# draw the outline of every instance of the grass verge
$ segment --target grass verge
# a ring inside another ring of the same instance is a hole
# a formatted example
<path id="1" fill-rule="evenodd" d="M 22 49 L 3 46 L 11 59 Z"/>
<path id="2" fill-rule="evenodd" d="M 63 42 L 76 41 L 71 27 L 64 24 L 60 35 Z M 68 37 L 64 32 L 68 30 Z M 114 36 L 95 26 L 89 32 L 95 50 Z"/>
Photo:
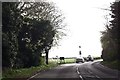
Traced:
<path id="1" fill-rule="evenodd" d="M 115 69 L 120 71 L 120 61 L 116 60 L 117 61 L 102 61 L 101 64 L 108 67 L 112 69 Z"/>
<path id="2" fill-rule="evenodd" d="M 40 66 L 27 68 L 15 69 L 6 69 L 5 72 L 4 70 L 2 74 L 3 78 L 2 80 L 8 80 L 8 78 L 28 78 L 37 73 L 43 70 L 46 70 L 57 66 L 59 64 L 53 63 L 55 62 L 50 62 L 49 65 L 47 65 L 45 64 Z"/>
<path id="3" fill-rule="evenodd" d="M 57 63 L 61 61 L 56 59 L 52 60 L 54 59 L 49 59 L 49 64 L 48 65 L 44 64 L 40 66 L 27 68 L 15 69 L 5 69 L 2 74 L 3 79 L 1 80 L 9 80 L 11 78 L 28 78 L 37 73 L 43 70 L 45 70 L 58 66 L 58 64 Z M 75 61 L 75 59 L 71 58 L 69 59 L 65 59 L 65 60 L 61 62 L 61 64 L 72 63 L 76 62 Z"/>

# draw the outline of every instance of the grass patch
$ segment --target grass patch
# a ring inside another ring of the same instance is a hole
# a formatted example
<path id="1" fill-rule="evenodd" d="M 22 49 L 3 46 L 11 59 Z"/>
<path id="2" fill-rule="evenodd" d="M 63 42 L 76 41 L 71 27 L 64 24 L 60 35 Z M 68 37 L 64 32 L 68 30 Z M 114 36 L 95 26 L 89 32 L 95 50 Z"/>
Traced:
<path id="1" fill-rule="evenodd" d="M 73 58 L 65 58 L 65 59 L 61 61 L 59 59 L 59 63 L 62 64 L 75 63 L 76 60 Z"/>
<path id="2" fill-rule="evenodd" d="M 50 59 L 51 62 L 55 62 L 61 64 L 74 63 L 75 63 L 76 59 L 74 58 L 65 58 L 65 59 L 61 61 L 60 59 Z"/>
<path id="3" fill-rule="evenodd" d="M 75 63 L 76 60 L 73 58 L 67 58 L 69 59 L 65 59 L 65 63 Z"/>
<path id="4" fill-rule="evenodd" d="M 112 69 L 120 70 L 120 61 L 116 60 L 117 61 L 102 61 L 101 64 L 108 67 Z"/>
<path id="5" fill-rule="evenodd" d="M 57 66 L 59 64 L 57 64 L 53 62 L 49 62 L 49 65 L 46 65 L 44 64 L 40 66 L 27 68 L 15 69 L 8 69 L 4 70 L 2 74 L 3 78 L 2 80 L 6 80 L 8 78 L 28 78 L 33 75 L 43 70 L 46 70 Z"/>

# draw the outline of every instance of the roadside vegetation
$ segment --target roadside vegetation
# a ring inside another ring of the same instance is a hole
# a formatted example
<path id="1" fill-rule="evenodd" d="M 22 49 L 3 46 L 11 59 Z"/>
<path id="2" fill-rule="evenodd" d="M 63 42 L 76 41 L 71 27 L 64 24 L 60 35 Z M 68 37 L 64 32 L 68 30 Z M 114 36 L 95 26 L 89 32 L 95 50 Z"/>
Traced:
<path id="1" fill-rule="evenodd" d="M 29 78 L 34 75 L 41 71 L 47 70 L 52 68 L 58 66 L 58 64 L 54 62 L 49 62 L 48 66 L 47 64 L 43 64 L 39 66 L 34 67 L 34 66 L 29 68 L 25 68 L 15 69 L 10 69 L 10 68 L 3 71 L 2 76 L 3 74 L 3 79 L 2 80 L 16 79 L 17 80 L 19 78 L 25 79 Z"/>
<path id="2" fill-rule="evenodd" d="M 119 70 L 120 72 L 120 66 L 119 68 L 120 64 L 120 61 L 116 60 L 117 61 L 102 61 L 101 64 L 108 67 L 108 68 L 115 69 Z"/>
<path id="3" fill-rule="evenodd" d="M 118 1 L 111 3 L 110 9 L 106 9 L 111 12 L 109 14 L 109 15 L 111 18 L 110 20 L 107 16 L 105 17 L 107 21 L 105 25 L 106 30 L 104 31 L 102 31 L 101 41 L 103 50 L 102 51 L 102 56 L 100 56 L 104 59 L 103 60 L 102 64 L 111 68 L 117 69 L 120 70 L 120 55 L 119 51 L 120 47 L 120 34 L 119 36 L 120 28 L 120 21 L 119 23 L 120 19 L 120 15 L 119 17 L 120 11 L 120 1 L 116 2 Z"/>
<path id="4" fill-rule="evenodd" d="M 62 39 L 63 36 L 65 36 L 64 30 L 65 25 L 63 21 L 64 21 L 64 17 L 60 10 L 56 7 L 54 3 L 48 1 L 40 0 L 40 2 L 23 2 L 25 1 L 19 2 L 2 2 L 2 46 L 2 67 L 3 77 L 27 77 L 39 70 L 43 70 L 51 67 L 55 65 L 54 64 L 48 62 L 48 59 L 49 51 L 53 46 L 57 46 L 60 39 Z M 45 63 L 43 65 L 43 57 L 46 59 L 44 59 Z M 42 56 L 42 54 L 45 54 L 46 56 Z"/>
<path id="5" fill-rule="evenodd" d="M 1 80 L 9 80 L 10 78 L 13 79 L 17 78 L 15 79 L 20 78 L 26 78 L 24 79 L 29 78 L 39 72 L 42 71 L 50 69 L 56 67 L 61 64 L 74 63 L 75 63 L 75 59 L 73 58 L 65 58 L 65 60 L 64 61 L 60 61 L 60 59 L 49 59 L 49 64 L 47 65 L 43 59 L 42 64 L 43 65 L 37 66 L 35 68 L 35 66 L 28 68 L 23 68 L 15 69 L 11 69 L 9 68 L 4 70 L 2 74 L 3 75 L 3 79 Z"/>

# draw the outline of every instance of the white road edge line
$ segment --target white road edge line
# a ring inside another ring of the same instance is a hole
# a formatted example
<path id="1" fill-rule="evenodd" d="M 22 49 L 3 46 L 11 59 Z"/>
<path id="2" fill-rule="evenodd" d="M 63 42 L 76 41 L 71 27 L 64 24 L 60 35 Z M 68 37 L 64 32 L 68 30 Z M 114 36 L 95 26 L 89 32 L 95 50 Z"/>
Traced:
<path id="1" fill-rule="evenodd" d="M 32 76 L 28 79 L 26 80 L 29 80 L 38 75 L 39 73 Z"/>

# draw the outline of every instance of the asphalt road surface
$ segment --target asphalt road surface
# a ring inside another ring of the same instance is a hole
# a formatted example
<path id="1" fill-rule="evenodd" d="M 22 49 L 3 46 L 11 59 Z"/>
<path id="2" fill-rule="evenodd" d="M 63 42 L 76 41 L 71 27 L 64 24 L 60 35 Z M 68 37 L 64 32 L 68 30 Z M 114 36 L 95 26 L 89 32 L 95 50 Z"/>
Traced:
<path id="1" fill-rule="evenodd" d="M 72 80 L 120 80 L 120 74 L 119 74 L 120 72 L 116 70 L 113 70 L 104 66 L 100 64 L 100 61 L 95 61 L 93 62 L 77 63 L 67 64 L 63 64 L 59 66 L 49 70 L 45 71 L 43 71 L 35 75 L 28 79 L 29 80 L 69 80 L 67 79 Z"/>

